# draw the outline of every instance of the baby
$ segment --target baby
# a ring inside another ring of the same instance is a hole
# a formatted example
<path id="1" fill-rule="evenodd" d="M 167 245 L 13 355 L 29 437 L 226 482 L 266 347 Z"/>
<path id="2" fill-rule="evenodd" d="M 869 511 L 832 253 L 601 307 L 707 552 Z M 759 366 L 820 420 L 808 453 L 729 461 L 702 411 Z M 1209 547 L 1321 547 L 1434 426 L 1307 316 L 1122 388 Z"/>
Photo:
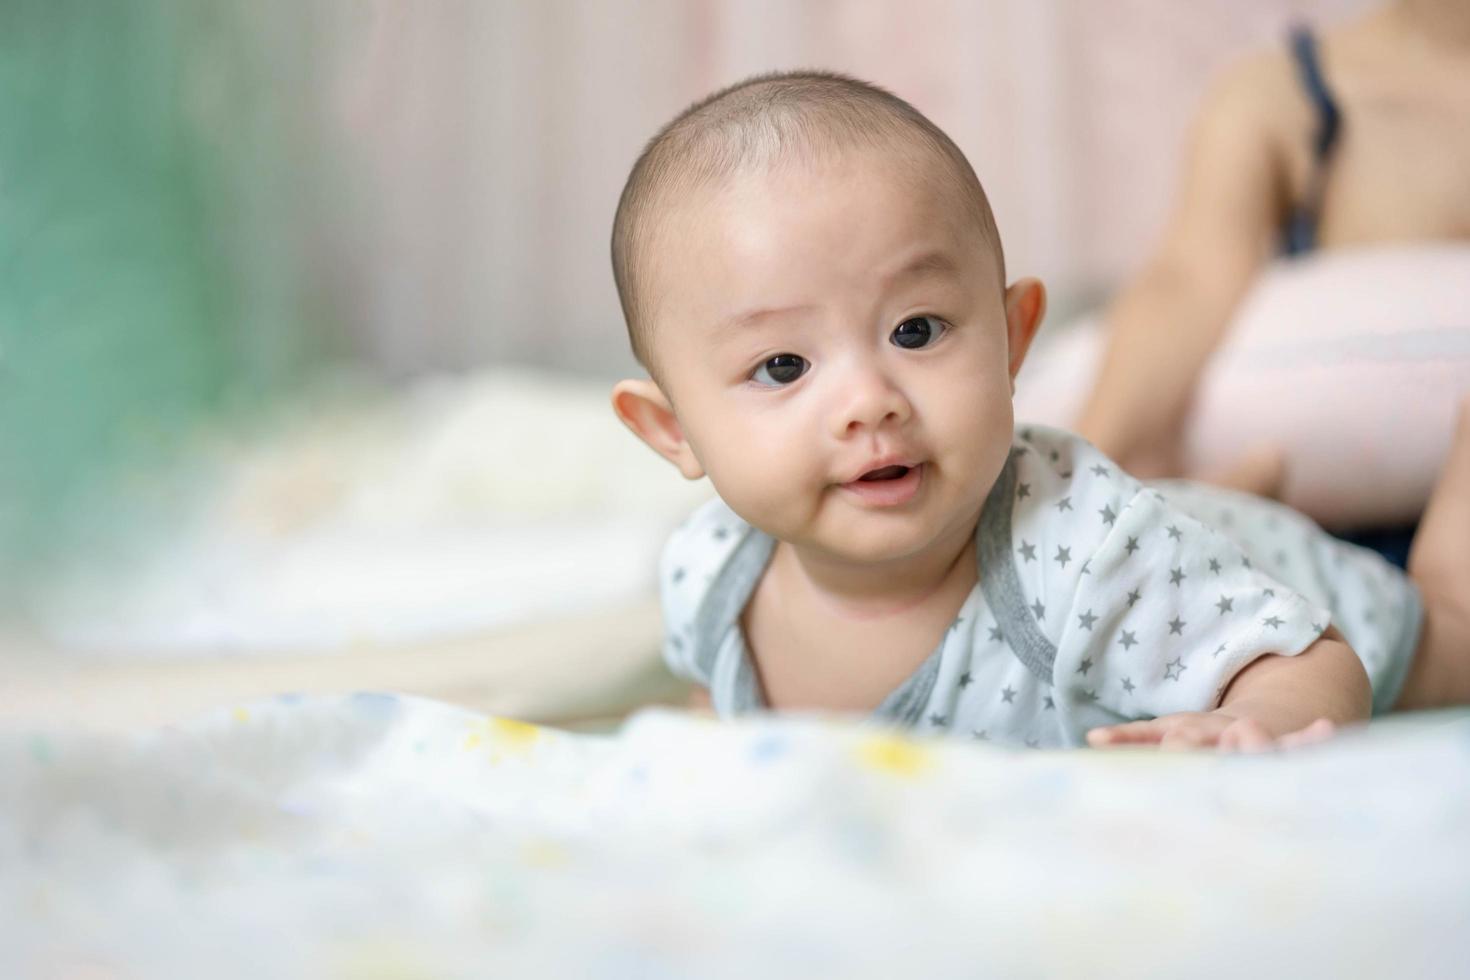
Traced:
<path id="1" fill-rule="evenodd" d="M 661 572 L 668 665 L 703 688 L 722 716 L 769 708 L 861 712 L 891 723 L 1032 747 L 1142 743 L 1246 749 L 1313 740 L 1378 711 L 1470 701 L 1470 409 L 1463 409 L 1452 457 L 1424 519 L 1409 579 L 1371 553 L 1331 538 L 1295 511 L 1255 497 L 1184 483 L 1142 485 L 1076 435 L 1013 423 L 1013 381 L 1046 309 L 1044 287 L 1034 278 L 1006 283 L 1001 241 L 984 191 L 961 151 L 919 111 L 884 90 L 840 75 L 807 72 L 758 76 L 699 101 L 658 132 L 632 169 L 615 216 L 612 247 L 615 276 L 635 355 L 651 376 L 617 383 L 612 405 L 624 424 L 692 480 L 707 474 L 719 495 L 682 525 L 667 546 Z"/>

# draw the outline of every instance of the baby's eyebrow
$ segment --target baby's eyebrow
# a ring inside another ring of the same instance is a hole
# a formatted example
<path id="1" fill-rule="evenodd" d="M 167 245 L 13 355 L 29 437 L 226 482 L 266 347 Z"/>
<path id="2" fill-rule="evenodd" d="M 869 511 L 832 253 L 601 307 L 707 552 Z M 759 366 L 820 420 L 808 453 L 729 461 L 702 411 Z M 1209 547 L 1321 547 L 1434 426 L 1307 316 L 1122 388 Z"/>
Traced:
<path id="1" fill-rule="evenodd" d="M 911 278 L 919 278 L 932 275 L 958 275 L 959 266 L 947 252 L 939 250 L 931 250 L 922 253 L 893 272 L 884 277 L 882 281 L 885 287 L 891 286 L 898 281 Z"/>
<path id="2" fill-rule="evenodd" d="M 719 328 L 721 332 L 735 330 L 753 325 L 765 319 L 796 313 L 809 312 L 815 310 L 815 306 L 807 304 L 794 306 L 756 309 L 737 314 L 725 320 Z"/>
<path id="3" fill-rule="evenodd" d="M 944 275 L 955 276 L 959 273 L 958 263 L 945 251 L 934 249 L 920 254 L 883 278 L 880 282 L 886 290 L 902 280 Z M 763 320 L 791 314 L 815 311 L 816 307 L 809 304 L 784 307 L 758 308 L 734 315 L 724 320 L 718 327 L 718 332 L 723 333 L 754 325 Z"/>

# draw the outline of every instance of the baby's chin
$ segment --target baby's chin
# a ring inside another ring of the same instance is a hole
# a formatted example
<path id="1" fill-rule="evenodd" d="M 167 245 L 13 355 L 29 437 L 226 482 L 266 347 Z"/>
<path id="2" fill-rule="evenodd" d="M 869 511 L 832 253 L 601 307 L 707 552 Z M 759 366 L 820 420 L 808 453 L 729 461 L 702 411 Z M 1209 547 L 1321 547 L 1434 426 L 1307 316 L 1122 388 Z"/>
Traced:
<path id="1" fill-rule="evenodd" d="M 941 545 L 939 529 L 919 515 L 913 515 L 909 520 L 899 519 L 894 515 L 866 516 L 861 520 L 844 522 L 844 526 L 801 535 L 777 536 L 804 551 L 832 562 L 866 566 L 897 565 L 921 557 L 932 548 Z"/>

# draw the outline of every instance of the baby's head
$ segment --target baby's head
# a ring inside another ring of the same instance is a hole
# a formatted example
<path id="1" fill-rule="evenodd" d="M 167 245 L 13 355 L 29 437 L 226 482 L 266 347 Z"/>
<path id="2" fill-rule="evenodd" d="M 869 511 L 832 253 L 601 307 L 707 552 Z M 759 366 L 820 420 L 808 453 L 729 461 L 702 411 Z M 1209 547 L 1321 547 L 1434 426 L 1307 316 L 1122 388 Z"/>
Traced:
<path id="1" fill-rule="evenodd" d="M 912 555 L 943 537 L 969 533 L 1010 445 L 1012 381 L 1043 313 L 1045 292 L 1034 279 L 1006 286 L 1000 241 L 984 190 L 958 147 L 915 109 L 882 89 L 836 74 L 794 73 L 760 76 L 719 92 L 687 109 L 657 134 L 635 164 L 621 198 L 612 233 L 614 273 L 635 354 L 652 377 L 621 382 L 614 390 L 614 409 L 630 428 L 692 479 L 707 474 L 726 503 L 751 524 L 782 540 L 837 558 L 870 562 Z"/>

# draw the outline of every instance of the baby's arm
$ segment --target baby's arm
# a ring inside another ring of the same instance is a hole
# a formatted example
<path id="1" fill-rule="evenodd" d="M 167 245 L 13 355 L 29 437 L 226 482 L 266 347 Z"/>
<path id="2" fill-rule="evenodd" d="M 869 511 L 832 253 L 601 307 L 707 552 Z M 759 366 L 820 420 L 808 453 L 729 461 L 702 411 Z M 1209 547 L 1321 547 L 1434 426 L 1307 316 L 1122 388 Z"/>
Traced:
<path id="1" fill-rule="evenodd" d="M 1141 274 L 1123 290 L 1108 312 L 1109 342 L 1098 377 L 1075 429 L 1126 468 L 1141 476 L 1181 476 L 1179 423 L 1187 413 L 1195 384 L 1210 356 L 1222 340 L 1238 302 L 1269 253 L 1273 233 L 1283 209 L 1282 166 L 1269 108 L 1274 66 L 1258 62 L 1241 66 L 1220 85 L 1198 117 L 1178 199 L 1158 250 Z"/>
<path id="2" fill-rule="evenodd" d="M 1092 747 L 1151 744 L 1166 748 L 1218 747 L 1222 750 L 1256 749 L 1314 741 L 1331 734 L 1336 726 L 1368 719 L 1371 709 L 1371 688 L 1362 662 L 1331 626 L 1316 642 L 1294 658 L 1268 654 L 1255 660 L 1236 675 L 1225 690 L 1220 706 L 1213 711 L 1176 713 L 1147 720 L 1092 729 L 1086 738 Z"/>

